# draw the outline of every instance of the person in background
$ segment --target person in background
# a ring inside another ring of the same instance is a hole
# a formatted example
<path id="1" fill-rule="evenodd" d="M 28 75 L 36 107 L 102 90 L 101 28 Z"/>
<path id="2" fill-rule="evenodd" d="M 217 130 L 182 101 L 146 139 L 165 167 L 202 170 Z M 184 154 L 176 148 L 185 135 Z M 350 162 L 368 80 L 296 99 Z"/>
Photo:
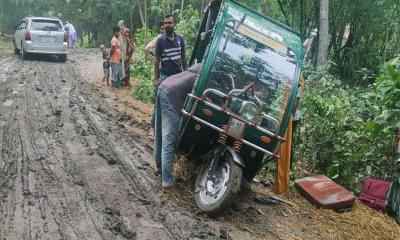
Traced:
<path id="1" fill-rule="evenodd" d="M 124 21 L 122 20 L 121 19 L 118 23 L 118 27 L 120 28 L 120 36 L 119 36 L 121 55 L 121 65 L 120 63 L 121 71 L 121 77 L 120 79 L 122 82 L 125 77 L 125 67 L 124 65 L 126 57 L 126 51 L 127 45 L 125 37 L 125 30 L 126 26 Z"/>
<path id="2" fill-rule="evenodd" d="M 164 34 L 165 34 L 164 22 L 162 20 L 159 24 L 160 28 L 159 30 L 159 34 L 150 42 L 149 42 L 145 48 L 145 52 L 155 58 L 155 51 L 157 40 Z M 148 134 L 150 138 L 153 138 L 154 137 L 155 119 L 155 107 L 152 114 L 151 123 L 151 125 Z M 157 93 L 157 88 L 155 91 L 155 97 Z"/>
<path id="3" fill-rule="evenodd" d="M 106 80 L 107 86 L 109 86 L 110 68 L 110 55 L 108 51 L 107 51 L 105 46 L 101 44 L 100 49 L 102 53 L 103 63 L 103 68 L 104 76 L 102 82 L 105 82 Z"/>
<path id="4" fill-rule="evenodd" d="M 156 51 L 155 49 L 156 59 L 154 64 L 155 74 L 155 84 L 158 85 L 166 78 L 173 75 L 181 72 L 187 68 L 186 56 L 185 47 L 185 43 L 184 38 L 180 35 L 176 34 L 174 29 L 175 25 L 174 19 L 172 15 L 167 15 L 164 19 L 164 26 L 166 33 L 160 36 L 156 44 Z"/>
<path id="5" fill-rule="evenodd" d="M 125 28 L 125 39 L 127 44 L 126 53 L 126 58 L 124 63 L 125 71 L 125 77 L 123 82 L 123 86 L 131 86 L 130 83 L 130 65 L 133 54 L 135 50 L 136 46 L 131 36 L 130 30 L 127 28 Z"/>
<path id="6" fill-rule="evenodd" d="M 66 21 L 65 29 L 66 28 L 68 32 L 68 47 L 71 48 L 75 48 L 77 40 L 76 30 L 75 29 L 73 25 L 68 21 Z"/>
<path id="7" fill-rule="evenodd" d="M 110 60 L 111 69 L 112 73 L 111 78 L 111 85 L 113 92 L 115 89 L 115 82 L 119 79 L 121 79 L 121 70 L 120 66 L 121 58 L 121 51 L 119 38 L 120 36 L 120 28 L 117 26 L 113 28 L 113 31 L 114 35 L 111 41 Z"/>
<path id="8" fill-rule="evenodd" d="M 147 44 L 145 48 L 145 52 L 155 58 L 156 54 L 155 52 L 157 40 L 164 34 L 165 34 L 164 22 L 163 21 L 159 23 L 160 30 L 159 28 L 159 34 L 155 37 Z"/>

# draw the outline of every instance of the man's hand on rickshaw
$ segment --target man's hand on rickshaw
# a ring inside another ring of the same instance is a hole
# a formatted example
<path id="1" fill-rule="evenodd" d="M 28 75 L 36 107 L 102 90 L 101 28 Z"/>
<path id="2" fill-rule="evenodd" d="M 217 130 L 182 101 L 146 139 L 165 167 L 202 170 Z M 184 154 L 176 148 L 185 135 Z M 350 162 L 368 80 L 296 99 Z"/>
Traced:
<path id="1" fill-rule="evenodd" d="M 154 85 L 157 86 L 160 84 L 160 80 L 159 79 L 155 79 L 154 81 Z"/>

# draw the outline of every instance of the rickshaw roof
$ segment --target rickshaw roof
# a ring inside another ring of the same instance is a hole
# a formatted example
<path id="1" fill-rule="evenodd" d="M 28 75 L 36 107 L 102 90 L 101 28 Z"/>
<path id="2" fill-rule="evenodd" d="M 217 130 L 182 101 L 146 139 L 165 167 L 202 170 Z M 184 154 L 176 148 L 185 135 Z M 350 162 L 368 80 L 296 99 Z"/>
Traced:
<path id="1" fill-rule="evenodd" d="M 303 47 L 301 39 L 298 33 L 289 27 L 271 18 L 265 16 L 252 10 L 241 4 L 233 0 L 224 0 L 223 2 L 224 10 L 223 8 L 224 14 L 221 15 L 222 20 L 226 20 L 229 14 L 230 15 L 234 16 L 235 20 L 239 20 L 245 15 L 247 20 L 253 24 L 254 22 L 254 27 L 259 29 L 263 33 L 286 46 L 296 53 L 298 61 L 303 60 Z"/>

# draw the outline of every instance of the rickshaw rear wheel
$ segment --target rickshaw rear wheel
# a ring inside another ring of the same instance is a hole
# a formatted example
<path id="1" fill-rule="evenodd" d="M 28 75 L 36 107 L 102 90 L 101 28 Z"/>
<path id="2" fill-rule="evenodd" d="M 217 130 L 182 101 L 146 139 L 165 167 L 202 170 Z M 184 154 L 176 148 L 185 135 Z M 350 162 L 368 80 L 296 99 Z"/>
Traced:
<path id="1" fill-rule="evenodd" d="M 225 211 L 229 209 L 240 190 L 242 178 L 242 168 L 238 164 L 234 162 L 233 157 L 229 151 L 225 151 L 222 161 L 215 171 L 216 181 L 207 180 L 207 176 L 210 169 L 209 166 L 203 166 L 196 178 L 195 189 L 195 197 L 197 205 L 201 211 L 211 217 L 215 217 L 221 215 Z"/>

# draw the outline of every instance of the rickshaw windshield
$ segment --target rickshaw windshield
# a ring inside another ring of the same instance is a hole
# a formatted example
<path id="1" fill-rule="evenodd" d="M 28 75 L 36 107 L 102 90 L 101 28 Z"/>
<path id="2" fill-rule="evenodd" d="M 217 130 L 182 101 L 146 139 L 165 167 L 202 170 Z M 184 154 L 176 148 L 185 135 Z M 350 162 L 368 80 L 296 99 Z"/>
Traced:
<path id="1" fill-rule="evenodd" d="M 232 85 L 236 89 L 241 89 L 253 82 L 255 85 L 255 94 L 264 104 L 263 112 L 275 118 L 280 122 L 286 107 L 291 90 L 296 69 L 296 57 L 294 52 L 278 41 L 251 26 L 248 20 L 240 22 L 233 20 L 228 20 L 225 25 L 222 35 L 220 39 L 216 58 L 210 73 L 206 88 L 213 88 L 221 91 L 227 94 L 232 90 Z M 233 78 L 234 84 L 231 84 Z"/>

